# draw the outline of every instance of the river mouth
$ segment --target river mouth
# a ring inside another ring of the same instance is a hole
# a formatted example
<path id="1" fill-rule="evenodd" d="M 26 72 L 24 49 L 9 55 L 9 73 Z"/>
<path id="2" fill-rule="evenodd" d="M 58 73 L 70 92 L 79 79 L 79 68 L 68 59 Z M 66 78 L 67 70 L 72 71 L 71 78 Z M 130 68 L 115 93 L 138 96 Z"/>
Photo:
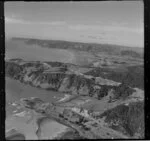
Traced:
<path id="1" fill-rule="evenodd" d="M 9 136 L 11 140 L 16 139 L 23 139 L 23 135 L 24 135 L 26 139 L 32 139 L 36 140 L 41 139 L 51 139 L 55 137 L 62 132 L 66 132 L 65 131 L 68 127 L 53 120 L 52 119 L 43 117 L 43 115 L 38 114 L 32 111 L 33 110 L 26 109 L 23 107 L 19 106 L 20 99 L 23 98 L 37 97 L 44 101 L 49 102 L 54 102 L 64 97 L 65 94 L 57 92 L 50 91 L 44 90 L 27 85 L 19 82 L 19 81 L 6 77 L 6 118 L 5 123 L 6 131 L 6 135 L 8 134 L 8 130 L 16 128 L 19 133 L 13 133 Z M 43 118 L 39 125 L 38 126 L 37 121 L 39 118 Z"/>

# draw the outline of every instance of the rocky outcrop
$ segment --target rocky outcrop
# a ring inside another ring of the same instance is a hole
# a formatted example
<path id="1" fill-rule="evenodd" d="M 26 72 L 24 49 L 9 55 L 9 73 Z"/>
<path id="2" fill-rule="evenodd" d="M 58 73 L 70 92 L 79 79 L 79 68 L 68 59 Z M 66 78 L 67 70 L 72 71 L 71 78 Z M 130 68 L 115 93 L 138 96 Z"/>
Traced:
<path id="1" fill-rule="evenodd" d="M 17 80 L 20 80 L 21 82 L 29 84 L 33 86 L 49 90 L 51 90 L 63 92 L 71 94 L 86 95 L 94 97 L 100 99 L 108 94 L 108 92 L 112 89 L 118 90 L 119 89 L 115 89 L 120 85 L 120 83 L 99 77 L 89 77 L 86 75 L 74 73 L 68 70 L 67 65 L 63 63 L 57 62 L 38 62 L 40 61 L 32 62 L 26 62 L 22 60 L 13 59 L 13 60 L 6 61 L 5 66 L 6 76 L 10 77 Z"/>

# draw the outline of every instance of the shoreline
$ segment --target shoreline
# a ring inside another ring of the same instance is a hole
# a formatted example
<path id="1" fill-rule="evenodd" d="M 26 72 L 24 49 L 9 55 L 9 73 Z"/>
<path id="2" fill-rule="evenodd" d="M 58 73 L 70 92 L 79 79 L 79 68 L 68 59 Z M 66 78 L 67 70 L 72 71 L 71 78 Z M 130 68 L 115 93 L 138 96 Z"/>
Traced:
<path id="1" fill-rule="evenodd" d="M 62 128 L 55 132 L 55 134 L 53 134 L 49 137 L 51 138 L 48 137 L 48 139 L 50 139 L 56 138 L 60 136 L 61 136 L 61 134 L 65 133 L 68 129 L 69 131 L 69 127 L 61 123 L 56 121 L 56 120 L 50 118 L 50 117 L 45 116 L 40 118 L 39 117 L 36 121 L 36 125 L 37 123 L 38 129 L 36 131 L 36 135 L 37 135 L 39 139 L 44 139 L 46 138 L 42 138 L 41 135 L 43 129 L 41 129 L 45 126 L 47 126 L 47 124 L 58 124 L 59 127 L 59 124 L 62 125 Z"/>

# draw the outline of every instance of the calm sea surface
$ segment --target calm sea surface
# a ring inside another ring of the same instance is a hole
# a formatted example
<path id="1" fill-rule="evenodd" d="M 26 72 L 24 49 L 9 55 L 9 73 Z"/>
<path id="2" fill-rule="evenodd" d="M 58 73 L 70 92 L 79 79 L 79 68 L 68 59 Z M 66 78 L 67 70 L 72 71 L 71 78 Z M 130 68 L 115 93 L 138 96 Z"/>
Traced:
<path id="1" fill-rule="evenodd" d="M 29 85 L 24 84 L 19 82 L 19 81 L 11 79 L 7 77 L 6 78 L 6 122 L 6 130 L 13 129 L 11 128 L 15 128 L 18 130 L 26 136 L 26 139 L 37 139 L 37 135 L 34 133 L 37 131 L 37 127 L 36 120 L 37 119 L 39 115 L 35 115 L 35 112 L 33 115 L 33 112 L 24 111 L 24 109 L 18 109 L 17 106 L 14 106 L 11 104 L 16 103 L 22 98 L 34 97 L 38 97 L 47 102 L 50 102 L 55 101 L 65 96 L 64 95 L 64 94 L 57 92 L 50 91 L 39 89 L 41 88 L 36 88 Z M 42 133 L 41 138 L 49 139 L 56 135 L 56 134 L 64 131 L 67 127 L 50 119 L 45 119 L 47 120 L 43 120 L 41 124 L 41 131 Z M 22 113 L 15 116 L 13 116 L 17 113 Z"/>

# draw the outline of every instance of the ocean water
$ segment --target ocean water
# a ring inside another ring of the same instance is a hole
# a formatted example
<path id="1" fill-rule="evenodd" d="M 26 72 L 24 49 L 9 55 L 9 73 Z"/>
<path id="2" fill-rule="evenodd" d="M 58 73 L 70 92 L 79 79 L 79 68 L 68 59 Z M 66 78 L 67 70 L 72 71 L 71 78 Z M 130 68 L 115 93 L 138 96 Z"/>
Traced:
<path id="1" fill-rule="evenodd" d="M 29 110 L 30 111 L 26 111 L 23 107 L 18 108 L 17 104 L 21 98 L 36 97 L 38 97 L 46 102 L 53 102 L 64 97 L 64 94 L 57 92 L 49 91 L 38 88 L 32 87 L 32 86 L 21 83 L 19 81 L 6 77 L 6 121 L 5 119 L 6 130 L 9 130 L 15 128 L 21 133 L 25 135 L 26 139 L 38 139 L 38 137 L 36 134 L 37 129 L 38 127 L 36 123 L 37 118 L 39 118 L 39 115 L 34 113 Z M 66 128 L 67 127 L 63 125 L 50 119 L 45 119 L 47 120 L 42 120 L 40 127 L 41 127 L 41 133 L 40 138 L 45 139 L 52 138 L 58 134 L 58 133 L 63 132 Z"/>
<path id="2" fill-rule="evenodd" d="M 21 83 L 19 81 L 11 79 L 11 78 L 6 77 L 5 79 L 6 81 L 5 87 L 6 97 L 6 115 L 12 114 L 13 112 L 16 108 L 14 107 L 16 106 L 11 106 L 13 105 L 11 104 L 16 105 L 12 103 L 18 102 L 21 98 L 24 98 L 37 97 L 46 102 L 53 102 L 58 100 L 64 97 L 65 95 L 65 94 L 58 92 L 57 92 L 46 90 L 39 88 L 33 87 L 29 85 Z M 11 109 L 15 109 L 13 110 Z"/>
<path id="3" fill-rule="evenodd" d="M 5 55 L 5 59 L 18 58 L 20 58 L 24 60 L 31 61 L 54 61 L 65 62 L 69 63 L 73 61 L 71 60 L 74 60 L 74 54 L 71 52 L 67 50 L 61 49 L 44 48 L 37 45 L 28 45 L 26 44 L 22 41 L 12 41 L 10 40 L 5 43 L 6 45 L 5 49 L 6 53 Z"/>

